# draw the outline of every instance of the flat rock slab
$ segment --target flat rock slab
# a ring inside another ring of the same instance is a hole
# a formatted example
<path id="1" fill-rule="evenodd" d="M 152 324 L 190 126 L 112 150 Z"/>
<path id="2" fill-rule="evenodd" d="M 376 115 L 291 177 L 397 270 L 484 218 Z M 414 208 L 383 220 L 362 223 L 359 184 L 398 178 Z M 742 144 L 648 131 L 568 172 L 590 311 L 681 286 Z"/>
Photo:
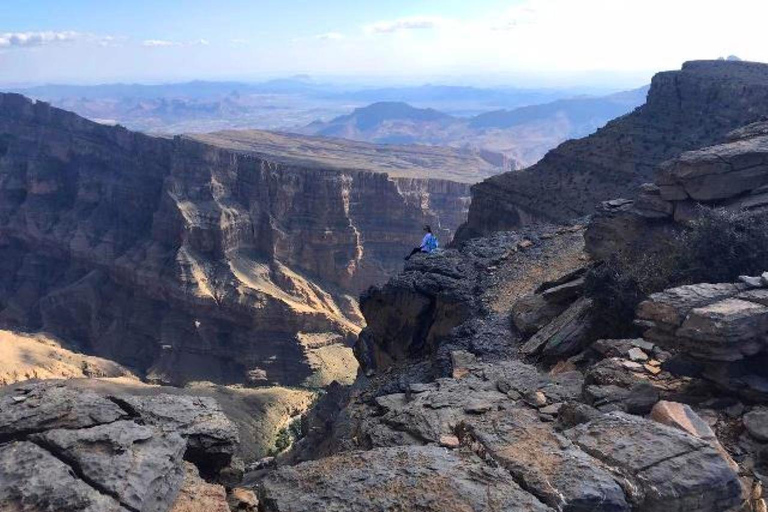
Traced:
<path id="1" fill-rule="evenodd" d="M 260 505 L 265 512 L 380 512 L 403 511 L 435 512 L 458 511 L 486 512 L 505 511 L 534 512 L 551 510 L 521 488 L 505 470 L 489 466 L 474 456 L 463 456 L 438 446 L 379 448 L 364 452 L 351 452 L 280 469 L 266 477 L 259 489 Z"/>
<path id="2" fill-rule="evenodd" d="M 60 383 L 48 381 L 7 387 L 0 391 L 0 441 L 39 431 L 57 428 L 78 429 L 113 422 L 119 419 L 128 417 L 127 412 L 111 401 L 92 392 L 71 389 Z"/>
<path id="3" fill-rule="evenodd" d="M 747 430 L 752 437 L 762 442 L 768 442 L 768 408 L 758 408 L 760 409 L 755 409 L 744 415 L 743 422 Z"/>
<path id="4" fill-rule="evenodd" d="M 100 492 L 75 476 L 71 467 L 60 460 L 44 449 L 30 442 L 13 442 L 0 447 L 0 511 L 32 511 L 103 512 L 130 512 L 111 497 Z"/>
<path id="5" fill-rule="evenodd" d="M 636 317 L 641 320 L 652 321 L 662 326 L 664 325 L 674 327 L 680 326 L 687 315 L 692 309 L 706 306 L 727 298 L 732 297 L 747 289 L 746 285 L 727 283 L 719 284 L 700 284 L 681 286 L 650 295 L 649 299 L 639 304 Z"/>
<path id="6" fill-rule="evenodd" d="M 174 500 L 183 480 L 183 457 L 187 443 L 176 433 L 167 433 L 154 428 L 137 424 L 131 421 L 119 421 L 114 423 L 76 430 L 57 429 L 33 436 L 33 440 L 63 460 L 70 461 L 79 471 L 85 481 L 129 507 L 144 512 L 164 512 L 169 509 Z"/>
<path id="7" fill-rule="evenodd" d="M 698 438 L 709 441 L 716 440 L 716 437 L 710 426 L 687 405 L 676 402 L 664 401 L 660 401 L 652 408 L 650 417 L 655 421 L 684 431 Z"/>
<path id="8" fill-rule="evenodd" d="M 561 314 L 530 338 L 523 346 L 521 350 L 523 354 L 530 356 L 536 355 L 555 356 L 564 356 L 576 351 L 581 345 L 584 339 L 588 325 L 587 317 L 592 303 L 590 299 L 580 298 L 573 303 Z"/>
<path id="9" fill-rule="evenodd" d="M 603 464 L 581 450 L 554 430 L 551 423 L 542 423 L 534 411 L 522 408 L 514 410 L 497 412 L 465 426 L 472 443 L 481 445 L 483 453 L 509 472 L 517 482 L 522 482 L 527 490 L 537 496 L 541 501 L 558 510 L 606 512 L 630 511 L 630 507 L 620 483 Z"/>
<path id="10" fill-rule="evenodd" d="M 768 330 L 768 307 L 756 303 L 738 299 L 730 298 L 699 308 L 692 309 L 678 331 L 678 335 L 701 341 L 720 343 L 725 344 L 755 339 L 763 336 Z"/>
<path id="11" fill-rule="evenodd" d="M 187 450 L 186 457 L 200 468 L 206 478 L 211 479 L 232 463 L 239 441 L 239 435 L 236 427 L 225 415 L 214 398 L 161 394 L 152 396 L 121 396 L 119 400 L 140 417 L 145 424 L 156 426 L 164 431 L 177 433 L 187 440 Z M 218 480 L 233 480 L 227 484 L 236 484 L 239 476 L 228 477 L 222 476 Z"/>
<path id="12" fill-rule="evenodd" d="M 636 492 L 631 498 L 633 509 L 639 512 L 685 512 L 694 510 L 698 512 L 721 512 L 735 510 L 742 504 L 742 491 L 738 476 L 719 452 L 708 443 L 676 429 L 634 416 L 615 411 L 569 430 L 565 433 L 576 445 L 620 474 L 633 484 L 628 487 Z"/>

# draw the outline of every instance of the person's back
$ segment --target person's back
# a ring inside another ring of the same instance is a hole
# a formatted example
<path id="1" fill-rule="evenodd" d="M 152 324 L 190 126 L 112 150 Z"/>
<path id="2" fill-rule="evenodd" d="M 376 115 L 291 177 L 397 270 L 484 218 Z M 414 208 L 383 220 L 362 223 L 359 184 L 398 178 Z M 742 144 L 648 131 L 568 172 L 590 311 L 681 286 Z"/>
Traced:
<path id="1" fill-rule="evenodd" d="M 424 236 L 421 247 L 423 252 L 430 253 L 430 254 L 436 251 L 439 245 L 438 240 L 433 233 L 429 232 Z"/>
<path id="2" fill-rule="evenodd" d="M 422 252 L 421 253 L 431 254 L 437 250 L 439 245 L 437 238 L 433 234 L 430 226 L 424 226 L 425 234 L 419 247 L 414 248 L 412 252 L 405 258 L 406 262 L 409 258 L 415 254 Z"/>

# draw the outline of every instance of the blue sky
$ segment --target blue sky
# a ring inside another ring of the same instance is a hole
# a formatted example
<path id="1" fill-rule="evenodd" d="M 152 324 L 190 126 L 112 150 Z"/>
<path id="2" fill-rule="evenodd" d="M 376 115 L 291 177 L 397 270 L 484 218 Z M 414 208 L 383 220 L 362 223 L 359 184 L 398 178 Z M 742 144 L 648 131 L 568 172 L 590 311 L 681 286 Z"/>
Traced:
<path id="1" fill-rule="evenodd" d="M 250 80 L 303 73 L 321 77 L 345 76 L 371 80 L 416 81 L 420 80 L 521 82 L 548 85 L 603 85 L 604 80 L 640 84 L 655 70 L 678 68 L 684 60 L 734 54 L 752 60 L 768 60 L 768 46 L 762 39 L 768 4 L 765 0 L 583 0 L 397 0 L 379 1 L 327 0 L 321 1 L 211 0 L 1 0 L 0 5 L 0 83 L 143 81 L 150 82 L 195 79 L 233 79 Z"/>

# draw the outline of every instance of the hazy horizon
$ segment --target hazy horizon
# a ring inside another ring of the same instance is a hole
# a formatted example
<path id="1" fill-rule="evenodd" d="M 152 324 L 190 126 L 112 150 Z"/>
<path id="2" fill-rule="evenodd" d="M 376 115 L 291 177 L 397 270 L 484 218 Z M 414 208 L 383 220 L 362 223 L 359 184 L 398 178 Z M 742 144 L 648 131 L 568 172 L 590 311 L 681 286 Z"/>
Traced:
<path id="1" fill-rule="evenodd" d="M 721 2 L 681 0 L 672 3 L 659 0 L 479 0 L 475 2 L 395 0 L 382 5 L 339 0 L 317 3 L 289 0 L 283 2 L 232 0 L 226 1 L 190 0 L 114 2 L 107 4 L 90 0 L 72 0 L 67 2 L 6 0 L 0 7 L 0 82 L 6 88 L 45 84 L 175 83 L 193 80 L 255 82 L 307 73 L 318 80 L 370 86 L 434 84 L 552 88 L 589 87 L 624 89 L 645 85 L 656 71 L 678 69 L 684 61 L 737 55 L 744 60 L 768 61 L 768 49 L 758 40 L 768 5 L 756 0 L 732 0 L 724 10 Z"/>

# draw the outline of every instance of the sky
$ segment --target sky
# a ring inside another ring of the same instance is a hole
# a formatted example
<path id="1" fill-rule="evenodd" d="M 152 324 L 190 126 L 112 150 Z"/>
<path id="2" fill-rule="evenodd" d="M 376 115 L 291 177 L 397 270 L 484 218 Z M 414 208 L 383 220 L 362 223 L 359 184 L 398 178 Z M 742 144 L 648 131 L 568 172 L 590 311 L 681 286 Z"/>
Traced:
<path id="1" fill-rule="evenodd" d="M 768 62 L 768 44 L 764 38 L 768 9 L 767 0 L 279 0 L 0 0 L 0 84 L 140 82 L 152 83 L 191 80 L 252 80 L 304 74 L 319 78 L 342 77 L 364 81 L 417 82 L 426 80 L 457 83 L 480 82 L 519 85 L 641 85 L 656 71 L 679 68 L 685 60 L 716 58 L 733 54 L 743 59 Z"/>

